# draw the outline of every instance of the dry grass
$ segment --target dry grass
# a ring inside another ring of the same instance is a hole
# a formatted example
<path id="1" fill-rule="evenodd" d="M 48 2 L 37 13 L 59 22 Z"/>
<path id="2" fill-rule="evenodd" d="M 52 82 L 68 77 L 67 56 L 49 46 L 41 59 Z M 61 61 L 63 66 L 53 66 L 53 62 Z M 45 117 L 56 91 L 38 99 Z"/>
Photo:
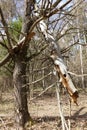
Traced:
<path id="1" fill-rule="evenodd" d="M 35 121 L 35 124 L 33 126 L 29 127 L 28 126 L 28 130 L 62 130 L 61 126 L 61 122 L 59 113 L 57 105 L 57 100 L 55 95 L 44 95 L 35 100 L 30 102 L 29 100 L 29 110 L 32 117 Z M 16 126 L 14 122 L 14 100 L 13 93 L 11 90 L 11 93 L 6 93 L 6 92 L 2 94 L 2 100 L 0 102 L 0 130 L 17 130 Z M 78 99 L 79 106 L 77 106 L 74 104 L 72 104 L 71 113 L 71 119 L 70 117 L 71 125 L 71 130 L 87 130 L 87 93 L 80 93 L 79 100 Z M 63 106 L 64 115 L 66 120 L 67 122 L 69 118 L 69 104 L 68 97 L 67 95 L 63 95 L 61 98 L 61 102 Z"/>

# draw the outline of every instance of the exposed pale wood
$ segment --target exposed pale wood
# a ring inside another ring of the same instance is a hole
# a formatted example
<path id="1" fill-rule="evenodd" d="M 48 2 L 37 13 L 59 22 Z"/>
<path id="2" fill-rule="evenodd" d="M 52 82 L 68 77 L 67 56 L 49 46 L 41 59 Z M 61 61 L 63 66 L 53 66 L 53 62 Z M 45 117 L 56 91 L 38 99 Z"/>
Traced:
<path id="1" fill-rule="evenodd" d="M 46 25 L 44 20 L 41 20 L 39 23 L 41 30 L 44 35 L 47 42 L 50 47 L 51 55 L 50 57 L 53 59 L 54 65 L 58 74 L 60 77 L 61 82 L 63 85 L 67 90 L 70 95 L 73 102 L 77 104 L 78 93 L 77 90 L 74 85 L 68 73 L 67 68 L 63 61 L 61 54 L 61 51 L 59 46 L 56 42 L 55 38 L 54 38 L 49 30 L 48 31 L 47 25 Z M 61 6 L 61 8 L 67 5 L 67 2 L 65 4 Z M 68 1 L 69 3 L 70 1 L 70 0 Z"/>
<path id="2" fill-rule="evenodd" d="M 59 83 L 57 83 L 56 87 L 56 91 L 57 97 L 58 107 L 61 119 L 62 123 L 62 130 L 69 130 L 68 126 L 64 117 L 63 110 L 61 104 L 59 91 Z"/>

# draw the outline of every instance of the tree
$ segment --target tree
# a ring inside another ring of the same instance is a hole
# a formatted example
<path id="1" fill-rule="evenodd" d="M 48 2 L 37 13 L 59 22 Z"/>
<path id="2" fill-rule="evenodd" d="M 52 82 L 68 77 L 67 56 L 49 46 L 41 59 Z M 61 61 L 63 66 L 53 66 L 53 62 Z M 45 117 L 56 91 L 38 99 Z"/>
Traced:
<path id="1" fill-rule="evenodd" d="M 16 108 L 15 108 L 17 116 L 16 115 L 16 120 L 20 123 L 18 124 L 24 127 L 24 125 L 25 125 L 27 121 L 31 120 L 31 119 L 30 115 L 28 111 L 27 98 L 27 94 L 26 77 L 26 58 L 28 46 L 28 43 L 30 39 L 32 36 L 27 36 L 27 38 L 25 42 L 25 45 L 21 45 L 20 44 L 19 42 L 18 48 L 16 45 L 16 47 L 14 46 L 13 48 L 12 42 L 10 38 L 10 36 L 6 21 L 5 21 L 2 11 L 1 7 L 0 10 L 0 12 L 2 20 L 3 25 L 5 28 L 5 33 L 7 34 L 8 48 L 6 44 L 6 46 L 9 52 L 5 58 L 5 59 L 0 62 L 0 66 L 7 62 L 10 58 L 14 58 L 13 59 L 15 63 L 15 65 L 13 74 L 13 78 L 15 94 L 15 98 Z M 26 1 L 26 9 L 25 13 L 26 13 L 24 20 L 24 23 L 22 29 L 23 33 L 27 34 L 28 35 L 29 35 L 29 30 L 33 23 L 33 22 L 31 18 L 31 13 L 33 5 L 33 2 L 35 1 Z M 20 39 L 24 36 L 20 35 Z M 22 44 L 22 41 L 21 43 Z M 4 43 L 3 44 L 4 46 Z"/>
<path id="2" fill-rule="evenodd" d="M 19 39 L 19 41 L 15 46 L 13 43 L 10 32 L 9 31 L 8 26 L 5 19 L 1 8 L 0 7 L 0 12 L 2 24 L 2 28 L 4 28 L 7 40 L 7 44 L 1 41 L 0 44 L 5 47 L 8 51 L 8 53 L 4 59 L 0 62 L 0 66 L 2 66 L 8 62 L 11 57 L 15 64 L 14 66 L 13 79 L 13 81 L 14 85 L 16 109 L 15 108 L 16 114 L 16 119 L 18 122 L 20 126 L 25 127 L 26 123 L 29 121 L 31 121 L 31 118 L 28 110 L 27 97 L 27 90 L 28 88 L 26 78 L 26 71 L 27 61 L 41 53 L 41 51 L 43 51 L 45 47 L 43 46 L 41 50 L 40 50 L 36 53 L 33 54 L 28 57 L 27 56 L 27 52 L 31 39 L 35 34 L 33 31 L 37 24 L 38 24 L 41 31 L 44 35 L 46 40 L 48 43 L 50 50 L 51 54 L 50 55 L 50 59 L 52 59 L 52 61 L 55 67 L 55 69 L 60 78 L 60 80 L 63 85 L 68 91 L 72 99 L 76 104 L 77 102 L 78 93 L 68 73 L 65 65 L 62 58 L 61 51 L 59 45 L 57 45 L 56 41 L 51 32 L 47 27 L 47 26 L 44 20 L 49 18 L 57 13 L 59 13 L 60 14 L 65 7 L 72 1 L 70 0 L 69 0 L 61 5 L 62 6 L 57 6 L 59 5 L 61 1 L 59 0 L 54 1 L 56 2 L 51 2 L 47 1 L 47 2 L 43 0 L 41 4 L 41 8 L 38 8 L 37 4 L 36 4 L 35 0 L 26 0 L 25 14 L 22 28 L 22 32 Z M 65 11 L 65 14 L 62 14 L 61 17 L 66 17 L 66 13 L 67 15 L 71 15 L 69 13 Z"/>

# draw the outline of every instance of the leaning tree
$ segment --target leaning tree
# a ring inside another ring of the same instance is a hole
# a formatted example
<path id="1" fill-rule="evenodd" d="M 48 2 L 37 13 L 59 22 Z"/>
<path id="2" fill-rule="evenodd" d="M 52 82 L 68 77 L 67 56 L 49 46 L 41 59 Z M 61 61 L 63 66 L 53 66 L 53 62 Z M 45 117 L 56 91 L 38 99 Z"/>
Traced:
<path id="1" fill-rule="evenodd" d="M 50 0 L 42 0 L 38 2 L 39 1 L 31 0 L 25 0 L 25 14 L 24 16 L 22 30 L 20 34 L 19 42 L 17 42 L 15 46 L 13 43 L 13 40 L 9 31 L 8 25 L 4 17 L 2 8 L 0 7 L 1 26 L 2 26 L 4 31 L 5 31 L 6 37 L 5 37 L 7 42 L 5 44 L 4 40 L 4 36 L 3 35 L 1 42 L 0 40 L 0 45 L 1 45 L 6 49 L 8 53 L 7 54 L 0 62 L 0 67 L 4 65 L 11 59 L 14 61 L 13 81 L 14 86 L 15 100 L 15 104 L 16 120 L 19 124 L 20 126 L 24 127 L 26 123 L 32 120 L 29 113 L 28 109 L 27 98 L 27 91 L 28 85 L 27 87 L 26 73 L 27 61 L 28 61 L 35 56 L 37 56 L 42 51 L 46 48 L 46 46 L 36 53 L 31 55 L 30 57 L 27 57 L 28 50 L 29 46 L 29 44 L 34 35 L 36 35 L 34 29 L 38 23 L 40 30 L 44 36 L 47 44 L 49 46 L 50 52 L 50 58 L 52 59 L 54 66 L 56 72 L 60 79 L 60 81 L 67 90 L 70 95 L 71 99 L 77 104 L 77 100 L 78 94 L 77 90 L 74 85 L 68 73 L 66 65 L 65 65 L 62 57 L 60 48 L 56 41 L 57 40 L 53 37 L 53 33 L 48 29 L 47 24 L 47 19 L 52 17 L 56 14 L 62 14 L 62 16 L 61 18 L 65 16 L 66 15 L 70 15 L 70 11 L 72 9 L 68 7 L 68 6 L 72 0 L 68 0 L 67 2 L 61 4 L 61 0 L 52 1 Z M 66 10 L 66 6 L 67 7 L 70 9 L 68 10 Z"/>

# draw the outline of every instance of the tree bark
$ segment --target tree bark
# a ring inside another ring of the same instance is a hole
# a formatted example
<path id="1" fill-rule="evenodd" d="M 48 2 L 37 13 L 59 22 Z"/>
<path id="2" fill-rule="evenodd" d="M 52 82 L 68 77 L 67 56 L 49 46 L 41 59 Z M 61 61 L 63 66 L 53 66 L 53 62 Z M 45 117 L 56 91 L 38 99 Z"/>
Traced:
<path id="1" fill-rule="evenodd" d="M 31 122 L 32 122 L 30 115 L 28 111 L 27 93 L 28 87 L 26 84 L 27 84 L 26 75 L 26 70 L 27 64 L 26 60 L 28 47 L 28 44 L 30 40 L 29 41 L 27 40 L 25 45 L 21 48 L 21 46 L 17 52 L 15 52 L 14 60 L 15 64 L 15 66 L 13 74 L 14 89 L 15 99 L 15 108 L 16 116 L 16 120 L 19 126 L 22 126 L 24 128 L 26 124 L 26 123 Z M 26 34 L 27 35 L 28 35 L 30 27 L 32 26 L 33 22 L 31 17 L 32 9 L 33 11 L 34 0 L 26 0 L 25 14 L 24 18 L 24 22 L 22 28 L 22 32 Z M 19 39 L 21 40 L 23 37 L 21 34 Z"/>
<path id="2" fill-rule="evenodd" d="M 27 93 L 26 78 L 26 63 L 25 61 L 26 51 L 16 56 L 15 57 L 15 66 L 13 76 L 14 86 L 15 102 L 16 119 L 17 123 L 21 126 L 24 127 L 25 123 L 30 120 L 31 120 L 31 119 L 30 115 L 28 111 L 27 97 Z"/>

